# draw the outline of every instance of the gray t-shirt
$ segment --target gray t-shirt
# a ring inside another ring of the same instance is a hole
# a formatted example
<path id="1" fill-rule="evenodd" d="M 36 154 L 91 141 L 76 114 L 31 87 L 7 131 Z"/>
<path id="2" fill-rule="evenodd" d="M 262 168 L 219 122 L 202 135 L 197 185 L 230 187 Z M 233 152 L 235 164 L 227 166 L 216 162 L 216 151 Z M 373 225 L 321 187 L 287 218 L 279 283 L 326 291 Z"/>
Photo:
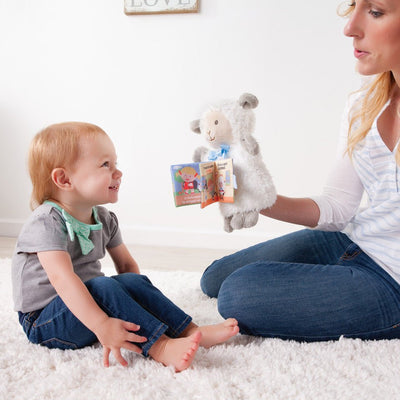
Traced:
<path id="1" fill-rule="evenodd" d="M 94 225 L 86 225 L 90 230 L 89 238 L 93 243 L 94 247 L 88 254 L 83 255 L 79 241 L 76 236 L 71 241 L 62 211 L 51 203 L 45 203 L 35 209 L 28 221 L 24 225 L 17 241 L 12 261 L 12 277 L 14 309 L 25 313 L 43 308 L 53 300 L 57 295 L 37 257 L 37 252 L 48 251 L 65 251 L 69 253 L 75 272 L 84 282 L 95 277 L 104 275 L 101 271 L 101 265 L 99 260 L 105 256 L 105 249 L 115 247 L 123 243 L 116 215 L 100 205 L 93 210 L 98 223 Z"/>

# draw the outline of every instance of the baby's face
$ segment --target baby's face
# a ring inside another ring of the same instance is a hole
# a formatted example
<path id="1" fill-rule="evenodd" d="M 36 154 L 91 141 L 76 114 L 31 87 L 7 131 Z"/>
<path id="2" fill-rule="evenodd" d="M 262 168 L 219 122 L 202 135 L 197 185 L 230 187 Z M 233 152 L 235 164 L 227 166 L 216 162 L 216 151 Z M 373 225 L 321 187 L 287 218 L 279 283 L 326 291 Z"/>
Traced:
<path id="1" fill-rule="evenodd" d="M 72 189 L 77 201 L 93 206 L 101 204 L 114 203 L 118 200 L 118 193 L 121 182 L 122 173 L 117 167 L 117 157 L 114 146 L 110 138 L 106 135 L 101 134 L 90 139 L 86 138 L 81 140 L 80 151 L 80 155 L 69 172 Z"/>

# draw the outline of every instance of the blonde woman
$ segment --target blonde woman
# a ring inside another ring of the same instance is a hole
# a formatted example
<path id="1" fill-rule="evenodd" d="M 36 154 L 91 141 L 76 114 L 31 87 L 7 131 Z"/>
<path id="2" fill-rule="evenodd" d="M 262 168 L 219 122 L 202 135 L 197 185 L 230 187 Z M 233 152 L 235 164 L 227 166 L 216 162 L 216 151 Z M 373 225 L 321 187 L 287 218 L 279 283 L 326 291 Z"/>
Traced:
<path id="1" fill-rule="evenodd" d="M 343 125 L 337 160 L 322 195 L 308 198 L 290 198 L 279 195 L 275 206 L 261 212 L 265 216 L 314 228 L 302 230 L 249 248 L 214 262 L 205 272 L 201 281 L 202 290 L 211 297 L 218 297 L 219 312 L 226 317 L 234 317 L 238 320 L 241 332 L 254 335 L 304 341 L 335 340 L 342 336 L 353 338 L 372 339 L 400 338 L 400 78 L 400 2 L 396 0 L 365 1 L 359 0 L 349 5 L 344 14 L 349 18 L 343 33 L 352 39 L 358 72 L 369 77 L 369 83 L 350 99 Z M 368 207 L 359 207 L 364 192 L 368 199 Z"/>

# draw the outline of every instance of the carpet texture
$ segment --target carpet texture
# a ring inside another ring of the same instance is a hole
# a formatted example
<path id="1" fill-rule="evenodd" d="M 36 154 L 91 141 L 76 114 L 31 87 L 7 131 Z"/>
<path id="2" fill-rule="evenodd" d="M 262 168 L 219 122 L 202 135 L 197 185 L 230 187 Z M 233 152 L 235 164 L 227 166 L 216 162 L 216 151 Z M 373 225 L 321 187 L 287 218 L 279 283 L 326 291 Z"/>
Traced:
<path id="1" fill-rule="evenodd" d="M 0 264 L 0 399 L 36 400 L 63 399 L 79 400 L 110 399 L 141 399 L 158 400 L 173 399 L 238 400 L 341 399 L 400 399 L 400 340 L 368 342 L 346 339 L 335 342 L 305 344 L 275 339 L 263 339 L 239 335 L 225 344 L 207 350 L 199 349 L 193 364 L 188 370 L 178 373 L 153 361 L 127 351 L 122 352 L 129 362 L 129 367 L 123 368 L 112 359 L 111 368 L 102 368 L 102 350 L 98 345 L 75 351 L 50 350 L 29 343 L 23 333 L 12 307 L 9 259 L 1 259 Z M 201 324 L 218 323 L 221 319 L 216 309 L 216 302 L 203 295 L 199 288 L 200 272 L 168 272 L 148 270 L 143 272 L 169 297 L 193 317 L 195 322 Z"/>

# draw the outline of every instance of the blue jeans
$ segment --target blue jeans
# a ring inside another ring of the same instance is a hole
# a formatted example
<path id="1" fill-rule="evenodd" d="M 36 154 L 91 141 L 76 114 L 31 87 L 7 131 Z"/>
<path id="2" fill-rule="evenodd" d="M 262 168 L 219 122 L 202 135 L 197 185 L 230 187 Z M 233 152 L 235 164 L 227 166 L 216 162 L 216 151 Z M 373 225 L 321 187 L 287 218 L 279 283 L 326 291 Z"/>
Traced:
<path id="1" fill-rule="evenodd" d="M 335 340 L 342 336 L 351 338 L 374 339 L 400 338 L 400 285 L 344 234 L 339 232 L 325 232 L 306 229 L 256 245 L 213 262 L 205 271 L 201 280 L 201 287 L 204 293 L 212 297 L 218 297 L 218 310 L 224 318 L 233 317 L 237 319 L 242 333 L 258 336 L 271 337 L 301 341 L 316 341 Z"/>
<path id="2" fill-rule="evenodd" d="M 110 277 L 96 277 L 84 283 L 96 302 L 109 316 L 138 324 L 142 328 L 134 333 L 148 338 L 146 343 L 134 343 L 141 348 L 144 356 L 148 356 L 148 352 L 152 345 L 164 334 L 172 338 L 178 337 L 191 321 L 191 317 L 186 314 L 161 293 L 150 281 L 146 276 L 132 273 L 128 273 Z M 94 333 L 87 328 L 74 316 L 63 302 L 60 297 L 57 297 L 41 310 L 27 313 L 19 313 L 19 320 L 29 340 L 34 343 L 43 345 L 49 348 L 72 349 L 81 348 L 95 343 L 97 339 Z"/>

